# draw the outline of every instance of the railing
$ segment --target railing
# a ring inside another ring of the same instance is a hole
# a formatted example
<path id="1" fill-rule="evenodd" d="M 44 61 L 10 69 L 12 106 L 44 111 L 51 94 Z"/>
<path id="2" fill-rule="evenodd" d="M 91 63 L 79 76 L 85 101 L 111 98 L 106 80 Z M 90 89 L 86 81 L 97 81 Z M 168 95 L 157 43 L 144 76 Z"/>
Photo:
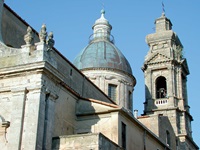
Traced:
<path id="1" fill-rule="evenodd" d="M 114 37 L 111 35 L 107 33 L 103 32 L 97 32 L 99 33 L 95 33 L 89 36 L 89 43 L 95 40 L 107 40 L 114 44 Z"/>
<path id="2" fill-rule="evenodd" d="M 168 103 L 168 100 L 166 99 L 158 99 L 160 100 L 155 100 L 155 105 L 164 105 Z"/>

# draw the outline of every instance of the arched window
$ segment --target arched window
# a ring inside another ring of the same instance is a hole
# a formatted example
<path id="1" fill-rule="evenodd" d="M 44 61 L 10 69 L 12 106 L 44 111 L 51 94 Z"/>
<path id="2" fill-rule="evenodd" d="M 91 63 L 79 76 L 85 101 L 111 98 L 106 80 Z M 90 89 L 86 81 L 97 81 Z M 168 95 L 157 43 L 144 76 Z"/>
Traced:
<path id="1" fill-rule="evenodd" d="M 167 91 L 166 78 L 162 76 L 161 76 L 157 78 L 156 81 L 156 98 L 163 98 L 167 97 Z"/>

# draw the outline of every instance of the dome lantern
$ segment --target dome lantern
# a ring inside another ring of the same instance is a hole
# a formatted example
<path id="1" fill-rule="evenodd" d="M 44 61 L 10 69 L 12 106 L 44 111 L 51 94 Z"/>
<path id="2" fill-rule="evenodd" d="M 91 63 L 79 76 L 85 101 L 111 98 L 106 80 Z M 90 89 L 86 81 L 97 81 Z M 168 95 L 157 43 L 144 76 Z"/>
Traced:
<path id="1" fill-rule="evenodd" d="M 95 40 L 104 39 L 109 41 L 111 40 L 110 38 L 110 34 L 112 27 L 109 23 L 109 22 L 106 18 L 105 20 L 104 14 L 105 16 L 105 10 L 101 10 L 101 17 L 95 21 L 95 23 L 92 28 L 93 30 L 92 40 L 90 41 Z"/>

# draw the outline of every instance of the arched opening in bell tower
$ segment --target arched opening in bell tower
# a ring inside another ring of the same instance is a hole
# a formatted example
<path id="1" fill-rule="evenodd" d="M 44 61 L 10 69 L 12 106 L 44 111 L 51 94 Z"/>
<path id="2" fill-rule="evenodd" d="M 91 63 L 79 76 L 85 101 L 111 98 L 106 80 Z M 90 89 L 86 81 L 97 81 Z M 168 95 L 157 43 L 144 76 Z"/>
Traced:
<path id="1" fill-rule="evenodd" d="M 156 81 L 156 97 L 157 99 L 162 98 L 166 98 L 167 96 L 167 89 L 166 78 L 162 76 L 161 76 L 157 78 Z"/>

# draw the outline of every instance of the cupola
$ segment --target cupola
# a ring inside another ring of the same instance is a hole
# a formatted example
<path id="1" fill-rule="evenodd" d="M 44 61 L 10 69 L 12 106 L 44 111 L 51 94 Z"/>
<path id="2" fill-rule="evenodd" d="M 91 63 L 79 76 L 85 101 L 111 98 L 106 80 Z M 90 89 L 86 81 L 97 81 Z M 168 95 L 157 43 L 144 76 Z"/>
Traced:
<path id="1" fill-rule="evenodd" d="M 132 97 L 133 89 L 136 83 L 134 76 L 132 74 L 132 70 L 130 64 L 120 50 L 115 46 L 114 42 L 114 38 L 111 34 L 112 27 L 109 22 L 105 17 L 105 11 L 102 9 L 100 18 L 96 20 L 92 28 L 93 32 L 89 39 L 89 43 L 77 56 L 74 61 L 74 65 L 80 70 L 93 82 L 104 92 L 114 101 L 119 105 L 126 108 L 132 112 Z"/>
<path id="2" fill-rule="evenodd" d="M 119 49 L 115 46 L 114 42 L 114 38 L 111 34 L 111 31 L 112 27 L 109 23 L 107 19 L 106 20 L 104 16 L 106 11 L 102 10 L 101 13 L 101 17 L 95 21 L 95 23 L 92 28 L 93 30 L 93 34 L 91 35 L 89 39 L 89 43 L 78 55 L 74 60 L 74 64 L 78 69 L 82 70 L 98 68 L 107 69 L 111 69 L 120 71 L 132 76 L 132 70 L 129 63 L 125 57 Z"/>

